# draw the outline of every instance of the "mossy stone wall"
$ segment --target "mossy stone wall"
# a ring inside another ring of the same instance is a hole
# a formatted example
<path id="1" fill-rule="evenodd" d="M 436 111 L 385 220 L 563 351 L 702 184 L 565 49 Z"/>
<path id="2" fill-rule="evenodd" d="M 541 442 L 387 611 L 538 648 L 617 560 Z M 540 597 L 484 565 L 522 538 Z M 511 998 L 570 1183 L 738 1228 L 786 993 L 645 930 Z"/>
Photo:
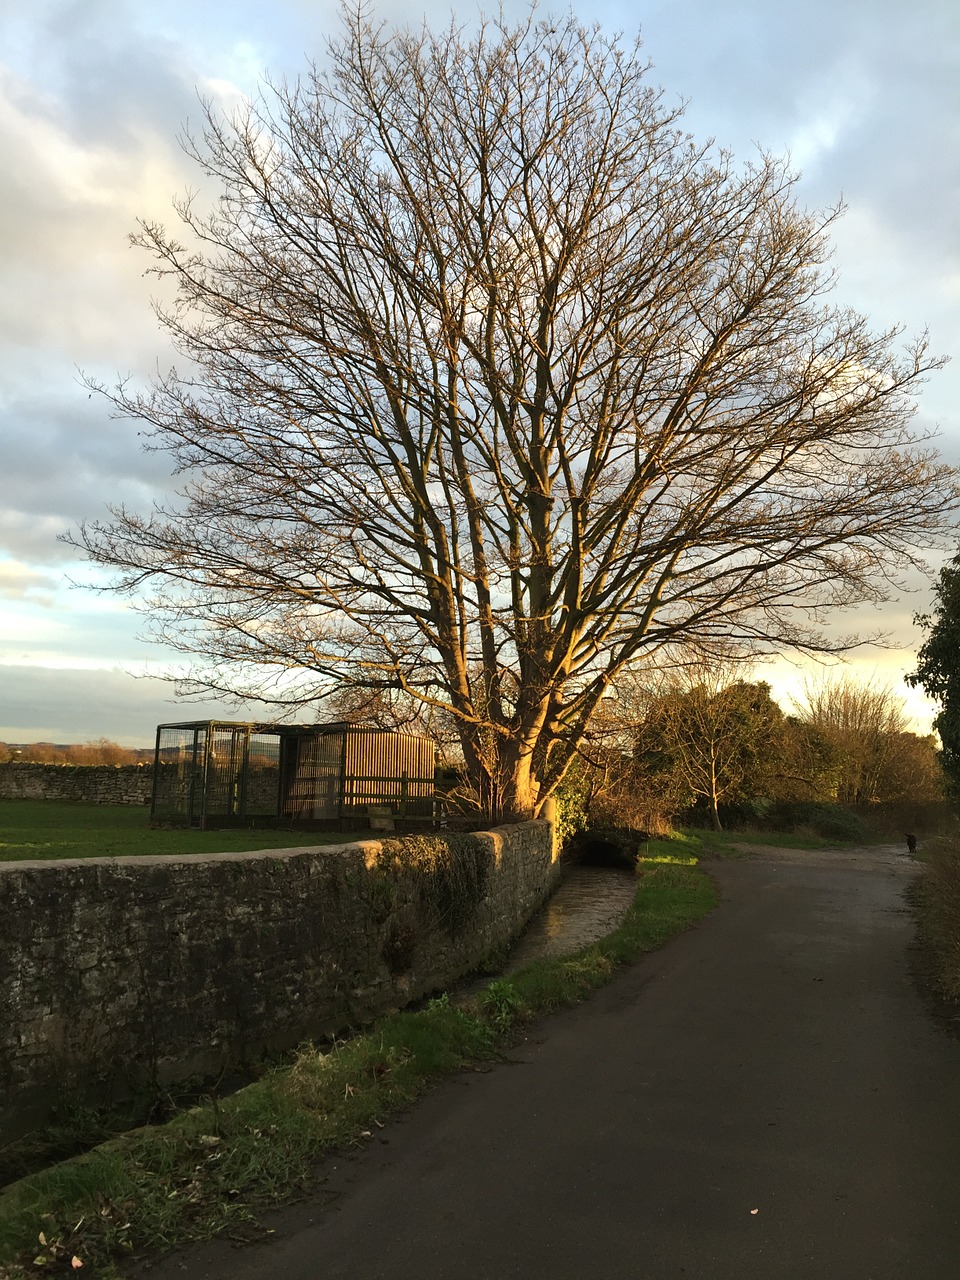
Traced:
<path id="1" fill-rule="evenodd" d="M 418 835 L 315 848 L 172 857 L 0 863 L 0 1142 L 42 1124 L 62 1097 L 102 1099 L 218 1073 L 312 1038 L 335 1033 L 449 984 L 513 938 L 551 890 L 559 873 L 550 823 L 533 822 L 470 835 Z"/>

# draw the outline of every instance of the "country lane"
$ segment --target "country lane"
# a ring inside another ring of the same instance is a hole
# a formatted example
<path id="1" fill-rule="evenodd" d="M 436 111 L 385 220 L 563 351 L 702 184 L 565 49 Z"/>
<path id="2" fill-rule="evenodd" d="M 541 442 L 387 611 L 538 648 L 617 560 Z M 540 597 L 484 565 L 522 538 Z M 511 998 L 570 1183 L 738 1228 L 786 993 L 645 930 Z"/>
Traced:
<path id="1" fill-rule="evenodd" d="M 324 1182 L 313 1200 L 270 1215 L 271 1241 L 238 1250 L 221 1241 L 172 1256 L 146 1273 L 148 1280 L 531 1280 L 904 1280 L 956 1280 L 960 1273 L 960 1042 L 941 1029 L 914 988 L 910 968 L 914 926 L 903 896 L 916 867 L 891 846 L 853 851 L 760 850 L 740 860 L 705 863 L 722 888 L 722 905 L 698 927 L 626 971 L 582 1006 L 539 1023 L 506 1064 L 448 1082 L 356 1154 L 334 1156 L 324 1168 Z"/>

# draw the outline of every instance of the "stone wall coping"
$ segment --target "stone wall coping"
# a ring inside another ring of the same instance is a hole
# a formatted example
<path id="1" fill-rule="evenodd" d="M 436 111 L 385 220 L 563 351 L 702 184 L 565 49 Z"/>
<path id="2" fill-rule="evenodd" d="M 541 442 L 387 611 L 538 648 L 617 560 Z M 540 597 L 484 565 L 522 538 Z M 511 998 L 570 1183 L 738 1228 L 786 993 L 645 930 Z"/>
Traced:
<path id="1" fill-rule="evenodd" d="M 336 855 L 344 856 L 352 854 L 363 856 L 368 863 L 377 858 L 385 842 L 384 838 L 369 840 L 346 841 L 342 843 L 262 849 L 258 850 L 159 855 L 124 855 L 113 857 L 93 857 L 73 859 L 28 859 L 0 862 L 0 875 L 28 871 L 55 871 L 59 869 L 85 867 L 145 867 L 251 862 L 263 859 L 290 860 L 297 856 Z M 507 824 L 490 830 L 465 833 L 452 832 L 448 834 L 470 834 L 480 838 L 490 838 L 497 846 L 505 834 L 546 824 L 539 819 L 526 823 Z M 411 833 L 402 832 L 386 838 L 400 840 Z M 424 834 L 442 836 L 445 832 L 432 830 Z"/>
<path id="2" fill-rule="evenodd" d="M 286 860 L 298 855 L 341 854 L 364 851 L 365 847 L 378 842 L 346 842 L 338 844 L 255 850 L 163 855 L 124 855 L 112 857 L 93 857 L 70 859 L 28 859 L 0 863 L 0 874 L 26 870 L 55 870 L 65 868 L 90 867 L 143 867 L 248 862 L 269 858 Z"/>

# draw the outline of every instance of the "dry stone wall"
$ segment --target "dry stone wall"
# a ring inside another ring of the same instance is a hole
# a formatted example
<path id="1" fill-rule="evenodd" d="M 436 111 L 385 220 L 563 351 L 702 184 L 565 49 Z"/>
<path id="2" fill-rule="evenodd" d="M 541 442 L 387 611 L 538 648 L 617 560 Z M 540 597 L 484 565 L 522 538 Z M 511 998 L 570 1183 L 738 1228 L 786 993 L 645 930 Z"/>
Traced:
<path id="1" fill-rule="evenodd" d="M 0 800 L 22 799 L 101 804 L 147 805 L 152 801 L 153 764 L 112 766 L 106 765 L 71 765 L 24 762 L 0 763 Z"/>
<path id="2" fill-rule="evenodd" d="M 485 833 L 399 837 L 319 848 L 172 857 L 0 863 L 0 1143 L 43 1123 L 63 1097 L 106 1098 L 213 1073 L 354 1025 L 449 984 L 514 937 L 551 890 L 559 875 L 550 823 L 530 822 Z"/>

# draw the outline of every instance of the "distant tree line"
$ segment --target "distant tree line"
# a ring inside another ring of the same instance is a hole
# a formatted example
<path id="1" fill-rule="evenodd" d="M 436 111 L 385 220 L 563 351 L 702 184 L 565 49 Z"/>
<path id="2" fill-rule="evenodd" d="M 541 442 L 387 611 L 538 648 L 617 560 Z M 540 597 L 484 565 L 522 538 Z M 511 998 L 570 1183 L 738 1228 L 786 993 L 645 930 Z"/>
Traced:
<path id="1" fill-rule="evenodd" d="M 683 814 L 698 814 L 719 830 L 726 816 L 761 823 L 777 809 L 801 811 L 809 805 L 872 806 L 897 803 L 928 804 L 945 799 L 937 737 L 911 732 L 902 701 L 887 688 L 839 676 L 809 686 L 802 701 L 788 713 L 773 699 L 768 683 L 740 678 L 733 667 L 692 665 L 651 683 L 620 687 L 593 731 L 593 750 L 585 750 L 579 781 L 590 819 L 646 828 L 655 827 Z"/>
<path id="2" fill-rule="evenodd" d="M 146 749 L 125 748 L 105 737 L 81 744 L 58 744 L 47 742 L 20 744 L 0 743 L 0 763 L 12 762 L 87 765 L 116 765 L 152 763 L 154 753 L 152 748 Z"/>

